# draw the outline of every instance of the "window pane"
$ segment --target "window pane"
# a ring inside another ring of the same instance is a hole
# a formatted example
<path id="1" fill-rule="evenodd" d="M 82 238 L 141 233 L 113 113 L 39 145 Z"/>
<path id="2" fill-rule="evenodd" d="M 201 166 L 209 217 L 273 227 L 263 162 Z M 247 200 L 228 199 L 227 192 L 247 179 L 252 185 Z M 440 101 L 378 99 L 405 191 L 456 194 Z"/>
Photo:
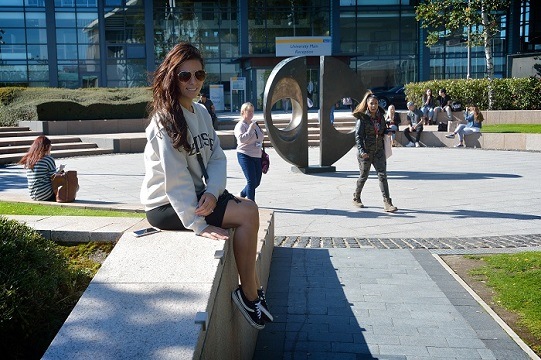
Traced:
<path id="1" fill-rule="evenodd" d="M 27 29 L 26 32 L 27 39 L 28 43 L 40 44 L 44 44 L 47 43 L 47 34 L 45 29 Z"/>
<path id="2" fill-rule="evenodd" d="M 138 59 L 145 58 L 145 47 L 142 45 L 127 45 L 127 58 L 132 59 Z"/>
<path id="3" fill-rule="evenodd" d="M 40 7 L 44 8 L 45 6 L 45 0 L 25 0 L 25 3 L 26 7 Z"/>
<path id="4" fill-rule="evenodd" d="M 77 29 L 77 39 L 79 43 L 84 43 L 97 44 L 99 41 L 99 33 L 97 28 L 95 29 Z"/>
<path id="5" fill-rule="evenodd" d="M 59 44 L 57 47 L 57 56 L 59 60 L 68 59 L 77 59 L 77 46 L 75 45 L 63 45 Z"/>
<path id="6" fill-rule="evenodd" d="M 22 44 L 12 45 L 9 44 L 5 44 L 1 46 L 2 53 L 1 51 L 0 55 L 0 59 L 4 61 L 7 60 L 26 60 L 27 58 L 26 46 Z M 4 64 L 6 64 L 5 61 Z"/>
<path id="7" fill-rule="evenodd" d="M 46 27 L 45 13 L 41 12 L 27 12 L 26 15 L 26 26 L 29 27 Z"/>
<path id="8" fill-rule="evenodd" d="M 79 59 L 82 60 L 95 60 L 99 59 L 99 47 L 96 43 L 96 45 L 90 45 L 84 44 L 86 45 L 80 45 L 78 46 L 79 52 Z"/>
<path id="9" fill-rule="evenodd" d="M 49 79 L 48 65 L 30 65 L 29 68 L 28 73 L 29 81 L 48 81 Z"/>
<path id="10" fill-rule="evenodd" d="M 8 63 L 2 66 L 0 70 L 0 81 L 5 82 L 27 82 L 27 69 L 26 64 L 18 65 L 15 63 L 12 65 Z"/>
<path id="11" fill-rule="evenodd" d="M 77 27 L 84 28 L 90 27 L 95 28 L 96 28 L 97 31 L 98 23 L 98 16 L 97 12 L 81 12 L 77 13 Z"/>
<path id="12" fill-rule="evenodd" d="M 17 27 L 24 27 L 24 14 L 21 12 L 0 12 L 0 23 L 2 28 Z"/>
<path id="13" fill-rule="evenodd" d="M 27 48 L 28 55 L 28 59 L 38 60 L 45 61 L 48 59 L 48 50 L 46 45 L 28 45 Z"/>
<path id="14" fill-rule="evenodd" d="M 57 29 L 56 33 L 57 41 L 59 44 L 70 43 L 76 43 L 77 39 L 77 34 L 75 29 L 71 28 L 69 29 Z"/>
<path id="15" fill-rule="evenodd" d="M 60 81 L 77 81 L 78 83 L 78 67 L 74 64 L 59 64 L 58 67 L 58 77 Z"/>
<path id="16" fill-rule="evenodd" d="M 76 4 L 78 8 L 86 7 L 87 8 L 93 7 L 97 7 L 97 0 L 76 0 Z"/>
<path id="17" fill-rule="evenodd" d="M 23 6 L 23 0 L 2 0 L 0 7 L 3 6 Z"/>
<path id="18" fill-rule="evenodd" d="M 75 5 L 75 1 L 73 0 L 55 0 L 55 7 L 74 7 Z"/>
<path id="19" fill-rule="evenodd" d="M 25 33 L 24 29 L 16 29 L 4 28 L 4 34 L 2 34 L 2 41 L 7 44 L 24 44 L 26 43 L 25 38 Z"/>
<path id="20" fill-rule="evenodd" d="M 57 13 L 55 14 L 56 22 L 56 26 L 59 27 L 75 27 L 76 25 L 75 17 L 75 13 L 70 13 L 60 12 L 62 13 Z"/>

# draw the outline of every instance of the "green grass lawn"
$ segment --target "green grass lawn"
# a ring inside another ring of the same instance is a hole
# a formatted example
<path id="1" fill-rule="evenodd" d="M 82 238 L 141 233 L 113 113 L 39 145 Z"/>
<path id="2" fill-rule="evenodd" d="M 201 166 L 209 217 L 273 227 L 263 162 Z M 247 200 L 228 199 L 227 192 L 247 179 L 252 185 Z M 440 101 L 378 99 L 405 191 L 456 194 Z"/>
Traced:
<path id="1" fill-rule="evenodd" d="M 48 205 L 33 203 L 28 203 L 6 202 L 0 201 L 0 214 L 7 215 L 34 215 L 57 216 L 92 216 L 115 217 L 132 217 L 141 218 L 145 217 L 145 213 L 141 213 L 125 211 L 105 210 L 80 208 L 73 206 L 68 206 Z"/>
<path id="2" fill-rule="evenodd" d="M 472 258 L 481 259 L 487 264 L 483 267 L 471 270 L 470 274 L 485 280 L 487 284 L 495 290 L 497 294 L 495 300 L 500 305 L 520 315 L 520 324 L 526 327 L 537 340 L 535 344 L 528 344 L 536 353 L 541 354 L 541 252 L 522 252 L 514 254 L 504 254 L 480 256 L 469 256 Z"/>
<path id="3" fill-rule="evenodd" d="M 518 133 L 541 134 L 541 124 L 497 124 L 493 125 L 483 125 L 481 131 L 487 133 Z"/>

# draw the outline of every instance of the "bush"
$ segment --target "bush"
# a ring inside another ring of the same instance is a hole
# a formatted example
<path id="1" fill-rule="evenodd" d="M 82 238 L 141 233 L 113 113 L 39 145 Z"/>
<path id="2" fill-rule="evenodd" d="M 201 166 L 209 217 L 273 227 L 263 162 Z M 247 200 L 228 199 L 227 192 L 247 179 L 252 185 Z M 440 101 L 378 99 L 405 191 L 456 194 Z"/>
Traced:
<path id="1" fill-rule="evenodd" d="M 489 80 L 485 79 L 460 79 L 456 80 L 435 80 L 424 82 L 407 84 L 405 88 L 407 99 L 413 101 L 419 107 L 422 102 L 422 96 L 429 87 L 435 96 L 440 88 L 445 88 L 448 94 L 453 100 L 461 102 L 463 105 L 476 104 L 482 110 L 488 109 L 488 98 Z M 493 110 L 537 110 L 541 109 L 541 80 L 537 78 L 532 77 L 528 78 L 514 78 L 496 79 L 492 80 L 493 98 Z"/>
<path id="2" fill-rule="evenodd" d="M 38 120 L 47 121 L 78 120 L 92 120 L 115 119 L 137 119 L 148 117 L 147 108 L 148 102 L 135 103 L 129 104 L 112 104 L 104 103 L 92 104 L 85 106 L 72 101 L 52 101 L 37 105 L 37 110 Z"/>
<path id="3" fill-rule="evenodd" d="M 137 88 L 96 88 L 74 89 L 52 88 L 0 88 L 0 126 L 16 126 L 22 120 L 39 120 L 37 107 L 42 104 L 62 102 L 73 103 L 89 109 L 88 117 L 94 117 L 94 119 L 135 118 L 134 114 L 143 118 L 147 114 L 142 110 L 152 98 L 152 90 L 146 86 Z M 55 120 L 66 119 L 61 117 L 64 113 L 62 108 L 56 104 L 53 112 L 49 111 L 47 115 L 41 115 L 54 120 L 55 113 L 60 117 Z M 114 108 L 114 113 L 110 113 L 112 109 L 101 106 L 107 104 Z M 67 120 L 82 120 L 76 117 Z"/>
<path id="4" fill-rule="evenodd" d="M 55 243 L 42 237 L 38 232 L 19 222 L 0 216 L 0 339 L 0 353 L 7 359 L 38 359 L 54 337 L 89 281 L 88 274 L 70 267 L 68 259 Z"/>

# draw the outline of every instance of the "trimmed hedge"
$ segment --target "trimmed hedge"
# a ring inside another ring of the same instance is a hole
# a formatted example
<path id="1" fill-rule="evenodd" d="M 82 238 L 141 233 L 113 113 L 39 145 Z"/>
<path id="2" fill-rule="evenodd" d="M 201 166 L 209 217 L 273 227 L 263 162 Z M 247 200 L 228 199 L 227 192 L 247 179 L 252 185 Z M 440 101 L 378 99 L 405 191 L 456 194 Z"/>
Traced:
<path id="1" fill-rule="evenodd" d="M 147 117 L 146 106 L 152 99 L 152 92 L 149 87 L 129 88 L 94 88 L 74 89 L 52 88 L 32 88 L 6 87 L 0 89 L 0 126 L 16 126 L 22 120 L 28 121 L 45 119 L 50 120 L 67 120 L 139 118 Z M 38 106 L 41 110 L 38 115 Z M 77 117 L 68 118 L 73 115 Z"/>
<path id="2" fill-rule="evenodd" d="M 37 105 L 37 114 L 38 120 L 45 121 L 80 120 L 126 119 L 134 119 L 145 118 L 149 115 L 146 110 L 148 102 L 143 102 L 131 104 L 91 104 L 86 106 L 72 101 L 53 101 Z"/>
<path id="3" fill-rule="evenodd" d="M 5 359 L 39 359 L 60 328 L 65 319 L 86 287 L 91 278 L 83 271 L 74 269 L 69 266 L 69 260 L 54 242 L 46 239 L 33 229 L 16 221 L 0 216 L 0 352 Z"/>
<path id="4" fill-rule="evenodd" d="M 419 108 L 422 103 L 422 97 L 428 88 L 432 89 L 433 94 L 437 96 L 438 90 L 445 87 L 447 94 L 455 101 L 460 101 L 463 105 L 476 104 L 482 110 L 488 109 L 488 98 L 489 80 L 485 79 L 458 79 L 456 80 L 435 80 L 417 83 L 408 83 L 405 87 L 407 99 L 413 101 Z M 493 99 L 493 110 L 537 110 L 541 109 L 541 79 L 532 77 L 528 78 L 516 78 L 492 79 Z"/>

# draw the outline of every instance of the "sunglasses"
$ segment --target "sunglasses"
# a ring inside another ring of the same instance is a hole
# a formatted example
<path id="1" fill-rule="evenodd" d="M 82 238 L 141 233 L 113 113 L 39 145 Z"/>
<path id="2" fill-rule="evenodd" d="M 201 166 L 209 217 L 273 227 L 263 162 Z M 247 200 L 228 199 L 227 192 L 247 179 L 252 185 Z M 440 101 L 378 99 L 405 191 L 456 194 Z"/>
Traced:
<path id="1" fill-rule="evenodd" d="M 192 77 L 192 72 L 186 71 L 179 71 L 178 76 L 179 80 L 183 82 L 188 82 Z M 196 79 L 200 81 L 204 81 L 207 75 L 205 71 L 203 70 L 198 70 L 193 73 Z"/>

